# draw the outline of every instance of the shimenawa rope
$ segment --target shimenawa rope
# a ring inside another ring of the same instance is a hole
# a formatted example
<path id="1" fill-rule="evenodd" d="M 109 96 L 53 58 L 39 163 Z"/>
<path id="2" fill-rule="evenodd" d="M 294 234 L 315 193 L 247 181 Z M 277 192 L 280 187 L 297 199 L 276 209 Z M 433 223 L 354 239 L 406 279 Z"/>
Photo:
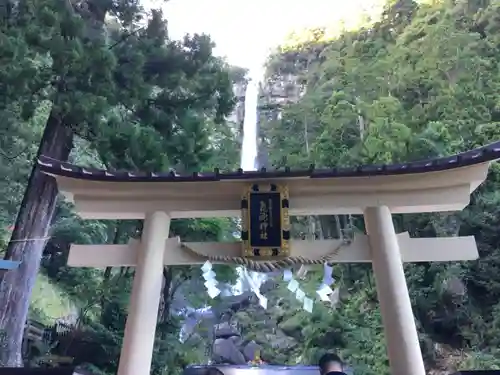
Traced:
<path id="1" fill-rule="evenodd" d="M 235 264 L 247 267 L 248 269 L 259 272 L 271 272 L 276 271 L 296 265 L 300 264 L 305 265 L 312 265 L 328 263 L 334 260 L 337 256 L 342 248 L 350 244 L 351 240 L 344 239 L 331 253 L 316 259 L 311 259 L 300 256 L 296 256 L 275 260 L 258 261 L 250 258 L 242 257 L 219 256 L 215 255 L 204 255 L 200 254 L 183 243 L 182 248 L 189 251 L 196 256 L 212 262 L 217 262 L 229 264 Z"/>

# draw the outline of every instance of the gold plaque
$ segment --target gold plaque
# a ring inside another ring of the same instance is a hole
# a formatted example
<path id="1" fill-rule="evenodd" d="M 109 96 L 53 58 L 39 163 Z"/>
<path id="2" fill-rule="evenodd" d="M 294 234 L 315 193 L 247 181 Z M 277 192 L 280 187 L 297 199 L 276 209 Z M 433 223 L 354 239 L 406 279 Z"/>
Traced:
<path id="1" fill-rule="evenodd" d="M 273 184 L 253 184 L 247 188 L 241 200 L 242 218 L 242 227 L 241 236 L 243 244 L 243 257 L 259 257 L 272 258 L 289 256 L 290 250 L 289 246 L 290 236 L 289 199 L 287 186 Z"/>

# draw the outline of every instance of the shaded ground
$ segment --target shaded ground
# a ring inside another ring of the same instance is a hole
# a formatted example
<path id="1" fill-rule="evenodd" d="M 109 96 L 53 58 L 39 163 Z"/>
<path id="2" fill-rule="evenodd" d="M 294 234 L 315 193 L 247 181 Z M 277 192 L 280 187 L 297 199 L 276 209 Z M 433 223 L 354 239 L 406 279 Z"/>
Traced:
<path id="1" fill-rule="evenodd" d="M 54 324 L 55 319 L 67 316 L 75 313 L 76 309 L 75 305 L 68 295 L 56 285 L 52 284 L 46 275 L 39 273 L 34 288 L 31 301 L 29 314 L 30 318 L 34 319 L 42 323 L 50 325 Z"/>

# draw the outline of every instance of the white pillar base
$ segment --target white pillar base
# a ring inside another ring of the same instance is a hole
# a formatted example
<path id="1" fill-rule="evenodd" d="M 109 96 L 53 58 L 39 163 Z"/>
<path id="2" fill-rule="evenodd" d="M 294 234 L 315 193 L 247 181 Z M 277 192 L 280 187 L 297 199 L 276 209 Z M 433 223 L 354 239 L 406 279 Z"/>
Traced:
<path id="1" fill-rule="evenodd" d="M 163 278 L 163 260 L 165 241 L 168 237 L 170 222 L 169 216 L 163 212 L 154 212 L 146 216 L 142 236 L 140 250 L 137 255 L 138 259 L 134 279 L 121 353 L 118 369 L 118 375 L 149 375 L 150 373 L 157 321 Z"/>
<path id="2" fill-rule="evenodd" d="M 387 206 L 365 208 L 364 216 L 369 242 L 383 324 L 386 337 L 387 348 L 391 371 L 391 375 L 426 375 L 413 314 L 398 243 L 390 211 Z"/>

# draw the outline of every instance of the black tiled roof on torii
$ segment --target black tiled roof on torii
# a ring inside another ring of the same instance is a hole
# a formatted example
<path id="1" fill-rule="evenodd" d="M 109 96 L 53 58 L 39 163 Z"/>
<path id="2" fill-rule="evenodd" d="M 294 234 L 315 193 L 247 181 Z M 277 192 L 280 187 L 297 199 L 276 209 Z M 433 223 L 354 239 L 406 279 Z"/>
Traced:
<path id="1" fill-rule="evenodd" d="M 500 159 L 500 141 L 477 149 L 451 156 L 413 162 L 381 165 L 365 165 L 349 168 L 316 169 L 312 164 L 309 169 L 296 170 L 288 168 L 273 170 L 261 169 L 257 171 L 244 171 L 240 169 L 230 172 L 224 172 L 217 169 L 210 172 L 198 172 L 190 174 L 177 174 L 174 170 L 156 173 L 109 171 L 79 166 L 55 160 L 49 157 L 41 156 L 38 160 L 39 167 L 44 172 L 60 176 L 97 181 L 120 182 L 173 182 L 177 181 L 184 182 L 259 179 L 269 179 L 299 177 L 310 178 L 361 177 L 414 174 L 453 169 Z"/>

